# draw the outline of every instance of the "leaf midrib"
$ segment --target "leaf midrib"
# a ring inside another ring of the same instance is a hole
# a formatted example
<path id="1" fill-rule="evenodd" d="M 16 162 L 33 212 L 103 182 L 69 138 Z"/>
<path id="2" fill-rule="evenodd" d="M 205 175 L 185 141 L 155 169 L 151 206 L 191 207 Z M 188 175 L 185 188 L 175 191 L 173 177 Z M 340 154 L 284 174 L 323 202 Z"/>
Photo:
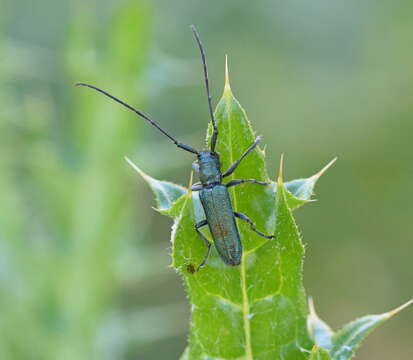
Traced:
<path id="1" fill-rule="evenodd" d="M 240 267 L 242 298 L 243 327 L 244 331 L 245 343 L 245 360 L 253 360 L 253 357 L 251 341 L 250 312 L 250 308 L 248 296 L 247 292 L 246 277 L 246 272 L 245 265 L 248 254 L 247 252 L 243 251 Z M 232 121 L 228 122 L 230 145 L 229 143 L 230 155 L 230 165 L 235 161 L 233 153 L 232 140 Z M 233 187 L 232 191 L 233 203 L 235 209 L 237 209 L 237 198 L 235 193 L 235 189 Z M 231 103 L 226 101 L 226 110 L 230 115 L 231 111 Z"/>

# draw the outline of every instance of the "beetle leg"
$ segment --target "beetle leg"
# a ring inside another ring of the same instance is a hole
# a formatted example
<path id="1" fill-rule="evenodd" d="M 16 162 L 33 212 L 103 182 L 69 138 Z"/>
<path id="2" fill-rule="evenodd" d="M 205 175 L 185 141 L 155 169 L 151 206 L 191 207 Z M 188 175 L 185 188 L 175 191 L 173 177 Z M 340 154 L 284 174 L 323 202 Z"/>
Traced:
<path id="1" fill-rule="evenodd" d="M 234 179 L 236 180 L 232 180 L 225 185 L 228 187 L 229 187 L 244 183 L 250 183 L 262 185 L 267 185 L 270 183 L 268 182 L 261 181 L 254 179 Z"/>
<path id="2" fill-rule="evenodd" d="M 199 191 L 203 189 L 201 188 L 203 188 L 201 183 L 196 183 L 192 185 L 192 191 Z"/>
<path id="3" fill-rule="evenodd" d="M 198 229 L 208 224 L 207 220 L 202 220 L 195 224 L 195 229 L 198 234 L 207 246 L 207 250 L 206 252 L 203 260 L 197 268 L 197 272 L 202 266 L 204 266 L 210 254 L 211 248 L 211 244 L 208 240 Z"/>
<path id="4" fill-rule="evenodd" d="M 242 213 L 238 212 L 234 212 L 234 216 L 242 220 L 246 221 L 250 225 L 251 229 L 259 235 L 267 239 L 272 239 L 276 237 L 272 235 L 267 235 L 257 230 L 255 225 L 249 217 Z"/>
<path id="5" fill-rule="evenodd" d="M 229 167 L 222 175 L 222 177 L 225 177 L 230 175 L 234 172 L 237 167 L 246 156 L 255 148 L 262 139 L 259 135 L 255 140 L 253 144 L 249 146 L 241 156 L 240 159 L 237 160 L 229 166 Z"/>

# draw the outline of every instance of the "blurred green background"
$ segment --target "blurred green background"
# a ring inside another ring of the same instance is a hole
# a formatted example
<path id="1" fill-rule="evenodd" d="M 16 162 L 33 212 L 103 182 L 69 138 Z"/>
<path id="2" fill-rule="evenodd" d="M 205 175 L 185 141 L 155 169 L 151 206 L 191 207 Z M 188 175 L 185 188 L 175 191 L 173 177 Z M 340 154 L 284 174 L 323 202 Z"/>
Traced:
<path id="1" fill-rule="evenodd" d="M 218 100 L 223 87 L 224 54 L 229 54 L 232 89 L 247 111 L 257 133 L 265 135 L 270 173 L 275 175 L 280 153 L 285 153 L 287 179 L 311 175 L 335 156 L 340 159 L 318 184 L 317 196 L 321 201 L 308 206 L 296 214 L 307 246 L 305 282 L 308 293 L 314 296 L 319 314 L 335 328 L 362 314 L 387 311 L 412 297 L 412 215 L 413 49 L 411 45 L 413 4 L 412 0 L 380 1 L 234 1 L 96 1 L 8 0 L 0 5 L 0 359 L 26 360 L 119 359 L 176 359 L 185 347 L 189 310 L 179 277 L 168 265 L 170 221 L 150 209 L 154 202 L 150 190 L 122 158 L 127 155 L 150 175 L 187 185 L 193 158 L 175 147 L 143 121 L 92 91 L 72 86 L 75 81 L 91 82 L 120 96 L 153 116 L 176 137 L 199 148 L 203 144 L 208 118 L 199 54 L 188 25 L 196 23 L 207 49 L 214 100 Z M 408 359 L 413 356 L 412 334 L 413 312 L 410 308 L 370 337 L 357 358 L 366 360 Z"/>

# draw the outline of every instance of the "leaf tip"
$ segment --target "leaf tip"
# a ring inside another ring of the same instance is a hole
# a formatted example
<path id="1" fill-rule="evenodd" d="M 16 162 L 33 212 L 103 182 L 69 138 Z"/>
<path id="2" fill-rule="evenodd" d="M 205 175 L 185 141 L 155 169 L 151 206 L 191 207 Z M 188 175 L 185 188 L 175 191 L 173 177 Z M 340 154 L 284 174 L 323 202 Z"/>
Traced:
<path id="1" fill-rule="evenodd" d="M 143 172 L 140 168 L 127 157 L 125 156 L 124 158 L 129 165 L 140 175 L 144 178 L 147 178 L 147 174 Z"/>
<path id="2" fill-rule="evenodd" d="M 281 154 L 280 161 L 278 176 L 277 181 L 278 185 L 282 185 L 283 181 L 283 175 L 284 159 L 284 154 Z"/>
<path id="3" fill-rule="evenodd" d="M 154 206 L 151 206 L 152 209 L 157 212 L 161 214 L 164 214 L 165 210 L 166 209 L 162 209 Z"/>
<path id="4" fill-rule="evenodd" d="M 337 161 L 338 157 L 335 157 L 325 166 L 318 172 L 314 175 L 314 178 L 319 179 L 333 164 Z"/>
<path id="5" fill-rule="evenodd" d="M 314 304 L 314 302 L 312 296 L 309 296 L 308 299 L 308 306 L 310 315 L 316 315 Z"/>
<path id="6" fill-rule="evenodd" d="M 225 55 L 225 73 L 224 88 L 224 92 L 231 92 L 230 82 L 229 78 L 228 61 L 228 57 L 229 56 Z"/>
<path id="7" fill-rule="evenodd" d="M 308 306 L 307 329 L 310 336 L 319 347 L 325 349 L 331 349 L 332 345 L 332 340 L 334 333 L 327 323 L 320 319 L 316 312 L 314 304 L 312 297 L 308 297 Z"/>
<path id="8" fill-rule="evenodd" d="M 412 299 L 408 301 L 395 309 L 390 311 L 387 313 L 387 317 L 388 319 L 396 315 L 400 312 L 408 307 L 413 304 L 413 299 Z"/>
<path id="9" fill-rule="evenodd" d="M 190 195 L 192 193 L 193 177 L 193 171 L 191 171 L 189 182 L 188 187 L 188 191 Z"/>

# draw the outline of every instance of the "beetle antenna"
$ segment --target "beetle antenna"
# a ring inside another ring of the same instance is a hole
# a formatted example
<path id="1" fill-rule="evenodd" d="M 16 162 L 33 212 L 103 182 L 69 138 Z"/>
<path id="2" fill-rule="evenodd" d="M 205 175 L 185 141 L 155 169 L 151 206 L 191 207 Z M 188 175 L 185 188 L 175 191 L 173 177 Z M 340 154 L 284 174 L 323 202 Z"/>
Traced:
<path id="1" fill-rule="evenodd" d="M 211 151 L 214 152 L 217 139 L 218 135 L 218 130 L 216 124 L 214 113 L 212 105 L 212 101 L 210 92 L 209 83 L 208 72 L 205 53 L 199 34 L 195 26 L 191 24 L 191 29 L 194 35 L 199 47 L 201 55 L 204 73 L 204 77 L 206 90 L 208 99 L 208 103 L 211 120 L 212 120 L 213 132 L 211 140 Z"/>
<path id="2" fill-rule="evenodd" d="M 195 154 L 199 154 L 199 152 L 190 146 L 185 144 L 178 141 L 174 138 L 168 133 L 164 130 L 154 121 L 146 115 L 140 111 L 109 93 L 99 88 L 89 84 L 80 82 L 75 84 L 77 86 L 81 86 L 88 87 L 97 91 L 101 93 L 122 105 L 135 113 L 142 118 L 146 120 L 159 130 L 162 133 L 172 141 L 173 141 L 176 146 L 182 149 Z"/>

